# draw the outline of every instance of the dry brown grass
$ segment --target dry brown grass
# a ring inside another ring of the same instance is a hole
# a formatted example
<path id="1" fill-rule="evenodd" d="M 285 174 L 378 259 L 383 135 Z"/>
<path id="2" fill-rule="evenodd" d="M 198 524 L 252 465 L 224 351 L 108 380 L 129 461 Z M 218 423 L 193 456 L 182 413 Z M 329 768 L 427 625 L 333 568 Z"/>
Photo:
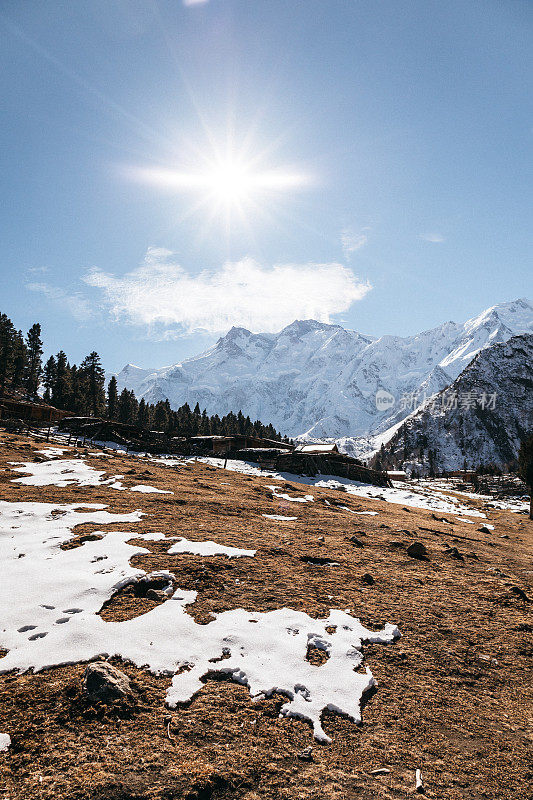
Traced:
<path id="1" fill-rule="evenodd" d="M 139 495 L 100 487 L 28 487 L 12 483 L 7 461 L 29 460 L 40 446 L 22 437 L 5 435 L 0 439 L 0 497 L 7 500 L 107 503 L 115 513 L 140 509 L 147 515 L 131 530 L 178 535 L 258 550 L 255 558 L 228 559 L 167 554 L 168 542 L 151 542 L 150 553 L 135 557 L 133 564 L 146 570 L 167 569 L 175 573 L 178 586 L 198 591 L 197 601 L 187 609 L 198 622 L 209 623 L 211 613 L 242 607 L 262 611 L 287 606 L 321 617 L 331 608 L 350 608 L 369 628 L 392 622 L 400 626 L 403 638 L 393 646 L 365 646 L 365 658 L 380 686 L 365 706 L 361 726 L 328 711 L 323 726 L 334 742 L 329 746 L 314 745 L 313 763 L 299 761 L 296 754 L 312 742 L 311 728 L 304 722 L 278 718 L 281 696 L 252 704 L 247 689 L 213 675 L 190 704 L 172 712 L 169 739 L 164 698 L 170 680 L 115 661 L 136 683 L 135 699 L 112 708 L 89 706 L 80 689 L 84 665 L 56 668 L 37 674 L 0 676 L 0 731 L 10 732 L 13 747 L 0 757 L 0 797 L 21 800 L 146 800 L 246 798 L 331 798 L 336 800 L 410 797 L 414 789 L 414 769 L 422 767 L 428 796 L 450 800 L 482 798 L 524 800 L 531 796 L 531 673 L 533 646 L 530 605 L 508 591 L 515 584 L 531 594 L 532 524 L 522 515 L 491 511 L 492 534 L 477 532 L 477 525 L 439 523 L 427 512 L 290 483 L 289 494 L 313 493 L 316 503 L 290 504 L 274 499 L 267 488 L 271 479 L 209 469 L 199 464 L 178 471 L 152 464 L 133 458 L 87 459 L 94 467 L 125 475 L 127 485 L 145 482 L 174 491 L 174 495 Z M 157 602 L 123 591 L 101 611 L 103 619 L 123 620 L 146 612 Z M 319 501 L 327 497 L 355 509 L 377 510 L 379 517 L 356 516 Z M 425 543 L 430 561 L 409 559 L 405 548 L 415 540 Z M 295 515 L 297 522 L 274 522 L 261 516 L 264 512 Z M 318 566 L 301 561 L 306 556 L 332 559 L 338 565 Z M 456 546 L 465 557 L 463 562 L 444 554 L 445 546 Z M 76 529 L 76 544 L 96 527 L 86 524 Z M 370 771 L 385 765 L 391 773 L 373 777 Z M 319 667 L 323 655 L 311 651 L 308 658 Z M 364 543 L 360 548 L 348 541 L 353 534 Z M 361 579 L 367 572 L 375 579 L 371 586 Z"/>

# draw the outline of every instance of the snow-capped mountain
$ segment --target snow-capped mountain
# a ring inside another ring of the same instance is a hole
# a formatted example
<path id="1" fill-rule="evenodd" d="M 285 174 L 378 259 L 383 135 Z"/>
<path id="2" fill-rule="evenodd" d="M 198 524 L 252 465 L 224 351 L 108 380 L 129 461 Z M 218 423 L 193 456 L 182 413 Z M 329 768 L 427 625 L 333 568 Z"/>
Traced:
<path id="1" fill-rule="evenodd" d="M 152 403 L 168 398 L 173 408 L 188 402 L 191 407 L 197 403 L 210 414 L 241 410 L 252 418 L 272 423 L 278 430 L 291 436 L 322 438 L 358 437 L 379 434 L 400 423 L 414 408 L 400 399 L 408 395 L 418 403 L 451 383 L 480 350 L 519 334 L 533 332 L 533 309 L 526 299 L 493 306 L 464 324 L 447 322 L 431 330 L 409 337 L 386 336 L 375 338 L 312 320 L 296 321 L 277 334 L 255 334 L 243 328 L 233 328 L 205 353 L 169 367 L 151 370 L 128 364 L 117 376 L 119 390 L 126 387 Z M 387 407 L 376 406 L 376 394 L 380 389 L 393 395 Z"/>
<path id="2" fill-rule="evenodd" d="M 533 429 L 533 334 L 512 337 L 509 341 L 482 350 L 449 387 L 424 404 L 422 408 L 407 417 L 377 457 L 379 467 L 395 466 L 424 473 L 428 472 L 431 462 L 437 470 L 462 468 L 466 460 L 468 468 L 491 463 L 503 466 L 512 463 L 517 457 L 520 443 Z"/>

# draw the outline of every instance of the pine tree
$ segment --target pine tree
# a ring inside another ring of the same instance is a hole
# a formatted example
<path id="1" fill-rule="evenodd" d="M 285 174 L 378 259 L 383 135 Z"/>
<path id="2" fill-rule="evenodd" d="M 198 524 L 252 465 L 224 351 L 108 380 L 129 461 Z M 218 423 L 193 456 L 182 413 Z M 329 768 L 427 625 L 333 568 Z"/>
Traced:
<path id="1" fill-rule="evenodd" d="M 45 365 L 43 372 L 43 384 L 45 387 L 44 399 L 48 402 L 50 402 L 52 398 L 52 391 L 57 379 L 57 362 L 53 355 L 50 356 Z"/>
<path id="2" fill-rule="evenodd" d="M 149 408 L 145 402 L 144 398 L 141 398 L 138 409 L 137 418 L 137 424 L 143 429 L 149 429 Z"/>
<path id="3" fill-rule="evenodd" d="M 11 377 L 13 368 L 15 339 L 15 329 L 10 319 L 4 314 L 0 314 L 0 394 L 4 393 L 6 384 Z"/>
<path id="4" fill-rule="evenodd" d="M 43 352 L 41 336 L 41 327 L 39 323 L 35 323 L 29 330 L 26 338 L 27 354 L 26 379 L 25 381 L 26 389 L 30 395 L 36 395 L 39 385 L 42 369 L 42 356 Z"/>
<path id="5" fill-rule="evenodd" d="M 205 408 L 202 413 L 201 421 L 199 431 L 199 435 L 210 435 L 211 430 L 210 420 L 208 416 Z"/>
<path id="6" fill-rule="evenodd" d="M 87 396 L 85 400 L 87 407 L 93 416 L 99 416 L 104 413 L 105 403 L 105 393 L 104 389 L 105 373 L 99 356 L 97 352 L 93 351 L 85 358 L 80 367 L 86 381 L 86 388 Z"/>
<path id="7" fill-rule="evenodd" d="M 67 356 L 62 349 L 56 354 L 56 370 L 55 379 L 51 389 L 52 397 L 52 401 L 55 406 L 59 408 L 67 408 L 69 402 L 69 398 L 71 394 L 71 370 L 67 360 Z"/>
<path id="8" fill-rule="evenodd" d="M 113 420 L 117 418 L 118 410 L 118 394 L 116 377 L 113 375 L 108 384 L 107 399 L 107 417 Z"/>
<path id="9" fill-rule="evenodd" d="M 79 378 L 76 364 L 74 364 L 69 368 L 70 380 L 70 390 L 67 398 L 66 407 L 69 411 L 72 411 L 77 414 L 84 413 L 80 406 Z"/>
<path id="10" fill-rule="evenodd" d="M 22 331 L 19 330 L 15 335 L 14 342 L 14 349 L 13 368 L 11 382 L 14 389 L 18 388 L 22 383 L 26 367 L 27 359 L 27 350 Z"/>
<path id="11" fill-rule="evenodd" d="M 137 423 L 139 403 L 133 391 L 131 389 L 130 394 L 130 414 L 128 422 L 131 424 L 136 425 Z"/>
<path id="12" fill-rule="evenodd" d="M 132 420 L 132 395 L 133 393 L 124 388 L 119 396 L 118 405 L 118 421 L 125 424 L 131 424 Z"/>
<path id="13" fill-rule="evenodd" d="M 166 431 L 168 424 L 168 414 L 166 406 L 163 402 L 158 402 L 155 407 L 154 422 L 155 429 L 158 431 Z"/>

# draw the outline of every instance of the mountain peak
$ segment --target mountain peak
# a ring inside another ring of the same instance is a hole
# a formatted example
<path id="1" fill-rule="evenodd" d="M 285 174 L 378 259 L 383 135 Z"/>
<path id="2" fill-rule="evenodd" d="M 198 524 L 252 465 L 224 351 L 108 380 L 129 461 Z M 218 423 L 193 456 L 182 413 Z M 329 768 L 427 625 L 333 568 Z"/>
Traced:
<path id="1" fill-rule="evenodd" d="M 317 330 L 327 330 L 341 327 L 338 325 L 327 323 L 323 323 L 313 319 L 307 319 L 305 320 L 296 320 L 281 330 L 281 334 L 295 334 L 299 336 L 302 336 Z"/>
<path id="2" fill-rule="evenodd" d="M 236 326 L 232 326 L 228 332 L 223 338 L 231 339 L 235 339 L 243 336 L 248 337 L 252 336 L 252 332 L 244 327 Z"/>
<path id="3" fill-rule="evenodd" d="M 533 308 L 526 298 L 520 298 L 516 300 L 497 304 L 484 310 L 481 314 L 468 320 L 465 324 L 465 331 L 470 332 L 478 328 L 492 324 L 502 324 L 516 334 L 531 332 L 533 329 L 533 324 L 531 318 L 533 312 Z"/>

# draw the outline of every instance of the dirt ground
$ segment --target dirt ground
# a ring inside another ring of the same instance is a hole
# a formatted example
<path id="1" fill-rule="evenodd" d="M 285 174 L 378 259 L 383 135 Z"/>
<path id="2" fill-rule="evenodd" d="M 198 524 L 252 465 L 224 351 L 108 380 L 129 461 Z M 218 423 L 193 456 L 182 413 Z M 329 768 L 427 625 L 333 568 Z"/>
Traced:
<path id="1" fill-rule="evenodd" d="M 134 557 L 132 564 L 145 570 L 166 569 L 174 573 L 180 588 L 197 590 L 198 598 L 187 610 L 197 621 L 208 625 L 211 613 L 240 608 L 260 612 L 286 606 L 316 617 L 327 615 L 330 608 L 348 609 L 372 630 L 388 622 L 399 625 L 403 638 L 390 645 L 366 645 L 363 653 L 379 687 L 365 702 L 362 725 L 328 711 L 322 717 L 331 745 L 316 744 L 308 723 L 278 717 L 282 695 L 252 703 L 247 688 L 213 674 L 190 703 L 169 712 L 163 703 L 170 680 L 112 659 L 134 682 L 134 699 L 113 705 L 91 705 L 82 692 L 83 663 L 37 673 L 0 675 L 0 731 L 10 733 L 12 746 L 0 756 L 0 799 L 5 800 L 178 800 L 289 798 L 341 800 L 410 797 L 414 794 L 416 768 L 421 768 L 427 797 L 445 800 L 527 800 L 533 795 L 532 604 L 512 589 L 517 586 L 532 598 L 533 523 L 525 515 L 493 510 L 487 516 L 495 530 L 487 534 L 470 525 L 444 513 L 440 522 L 429 512 L 299 484 L 296 480 L 278 485 L 291 495 L 313 494 L 315 503 L 290 503 L 273 497 L 268 476 L 251 477 L 195 463 L 178 469 L 134 457 L 85 458 L 93 467 L 125 475 L 126 486 L 144 482 L 173 492 L 172 496 L 120 492 L 107 487 L 34 487 L 14 484 L 10 461 L 31 461 L 43 444 L 19 435 L 0 434 L 0 499 L 48 502 L 103 502 L 114 512 L 141 510 L 147 515 L 134 528 L 257 550 L 255 558 L 234 559 L 167 554 L 168 542 L 149 543 L 150 554 Z M 146 612 L 158 602 L 123 591 L 102 609 L 103 619 L 123 620 Z M 405 551 L 415 540 L 426 545 L 428 561 L 410 558 Z M 378 516 L 356 516 L 336 506 L 378 511 Z M 297 521 L 276 522 L 261 516 L 265 514 L 297 515 Z M 311 744 L 313 761 L 301 761 L 297 754 Z M 85 524 L 75 529 L 77 538 L 98 527 Z M 312 564 L 302 558 L 331 559 L 335 564 Z M 456 546 L 463 561 L 444 552 Z M 322 659 L 310 654 L 318 670 Z"/>

